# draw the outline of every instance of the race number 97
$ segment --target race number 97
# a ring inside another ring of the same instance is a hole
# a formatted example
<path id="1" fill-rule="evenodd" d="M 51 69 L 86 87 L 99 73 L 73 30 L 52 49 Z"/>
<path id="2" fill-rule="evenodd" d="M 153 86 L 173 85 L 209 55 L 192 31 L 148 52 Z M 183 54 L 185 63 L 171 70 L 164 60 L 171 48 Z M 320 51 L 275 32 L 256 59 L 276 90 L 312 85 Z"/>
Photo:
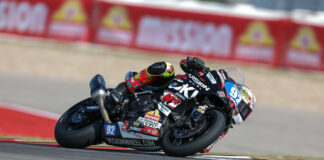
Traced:
<path id="1" fill-rule="evenodd" d="M 116 130 L 116 125 L 110 124 L 105 124 L 105 135 L 108 136 L 115 136 Z"/>

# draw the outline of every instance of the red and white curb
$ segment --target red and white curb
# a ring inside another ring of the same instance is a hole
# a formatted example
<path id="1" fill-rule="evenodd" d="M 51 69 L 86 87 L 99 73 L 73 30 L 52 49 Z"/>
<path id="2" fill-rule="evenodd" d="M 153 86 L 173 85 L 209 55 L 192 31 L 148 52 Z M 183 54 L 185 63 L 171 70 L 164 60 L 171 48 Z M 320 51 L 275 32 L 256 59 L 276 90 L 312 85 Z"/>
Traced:
<path id="1" fill-rule="evenodd" d="M 59 114 L 57 114 L 37 109 L 29 107 L 13 104 L 6 103 L 4 102 L 0 102 L 0 134 L 6 136 L 6 135 L 13 136 L 33 137 L 47 139 L 54 139 L 54 130 L 56 123 L 57 119 L 59 118 Z"/>
<path id="2" fill-rule="evenodd" d="M 0 108 L 2 108 L 9 109 L 26 113 L 33 115 L 44 117 L 55 120 L 59 119 L 60 115 L 56 113 L 51 112 L 42 110 L 41 109 L 37 109 L 32 107 L 29 107 L 21 105 L 10 103 L 0 101 Z"/>

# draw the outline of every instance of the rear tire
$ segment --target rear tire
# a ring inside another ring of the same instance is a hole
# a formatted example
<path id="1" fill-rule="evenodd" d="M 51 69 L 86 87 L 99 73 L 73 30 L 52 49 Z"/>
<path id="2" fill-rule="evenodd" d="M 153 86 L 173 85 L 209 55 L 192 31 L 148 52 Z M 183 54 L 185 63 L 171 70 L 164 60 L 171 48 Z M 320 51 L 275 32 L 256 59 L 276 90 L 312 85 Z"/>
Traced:
<path id="1" fill-rule="evenodd" d="M 182 157 L 192 155 L 203 150 L 203 149 L 207 147 L 219 138 L 223 133 L 226 124 L 226 120 L 225 115 L 221 112 L 217 110 L 211 110 L 207 112 L 206 111 L 205 115 L 211 117 L 208 120 L 209 123 L 205 131 L 200 135 L 194 138 L 192 141 L 180 144 L 175 144 L 171 142 L 171 139 L 174 139 L 173 134 L 173 130 L 171 127 L 165 134 L 161 142 L 161 145 L 163 149 L 167 155 L 172 156 Z"/>
<path id="2" fill-rule="evenodd" d="M 69 125 L 71 124 L 71 116 L 80 106 L 90 104 L 88 103 L 93 103 L 91 99 L 89 98 L 78 103 L 73 106 L 61 116 L 56 125 L 55 130 L 55 136 L 56 140 L 61 146 L 69 148 L 84 148 L 91 145 L 96 144 L 98 144 L 101 140 L 102 122 L 100 118 L 92 121 L 84 126 L 81 126 L 81 128 L 73 129 L 69 129 Z"/>

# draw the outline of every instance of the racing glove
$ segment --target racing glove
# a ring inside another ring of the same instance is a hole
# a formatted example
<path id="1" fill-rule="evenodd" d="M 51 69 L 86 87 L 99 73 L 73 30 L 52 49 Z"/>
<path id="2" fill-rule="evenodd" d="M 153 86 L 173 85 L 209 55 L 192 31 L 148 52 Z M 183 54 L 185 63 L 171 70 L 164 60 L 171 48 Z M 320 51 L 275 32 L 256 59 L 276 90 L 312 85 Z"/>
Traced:
<path id="1" fill-rule="evenodd" d="M 197 72 L 203 71 L 203 70 L 205 67 L 205 62 L 201 59 L 197 57 L 187 57 L 185 58 L 180 61 L 180 65 L 182 69 L 185 73 L 191 73 L 196 71 Z"/>

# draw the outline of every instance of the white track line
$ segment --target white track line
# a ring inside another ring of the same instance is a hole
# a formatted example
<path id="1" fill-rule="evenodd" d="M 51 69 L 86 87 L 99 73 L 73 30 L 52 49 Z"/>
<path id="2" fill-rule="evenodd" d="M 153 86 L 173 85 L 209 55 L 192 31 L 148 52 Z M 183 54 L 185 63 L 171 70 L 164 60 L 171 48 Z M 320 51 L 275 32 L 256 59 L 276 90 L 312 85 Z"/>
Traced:
<path id="1" fill-rule="evenodd" d="M 31 107 L 24 106 L 16 104 L 9 103 L 0 101 L 0 108 L 2 108 L 14 110 L 38 116 L 55 120 L 59 119 L 60 115 L 56 113 L 51 112 L 39 109 L 38 109 Z"/>

